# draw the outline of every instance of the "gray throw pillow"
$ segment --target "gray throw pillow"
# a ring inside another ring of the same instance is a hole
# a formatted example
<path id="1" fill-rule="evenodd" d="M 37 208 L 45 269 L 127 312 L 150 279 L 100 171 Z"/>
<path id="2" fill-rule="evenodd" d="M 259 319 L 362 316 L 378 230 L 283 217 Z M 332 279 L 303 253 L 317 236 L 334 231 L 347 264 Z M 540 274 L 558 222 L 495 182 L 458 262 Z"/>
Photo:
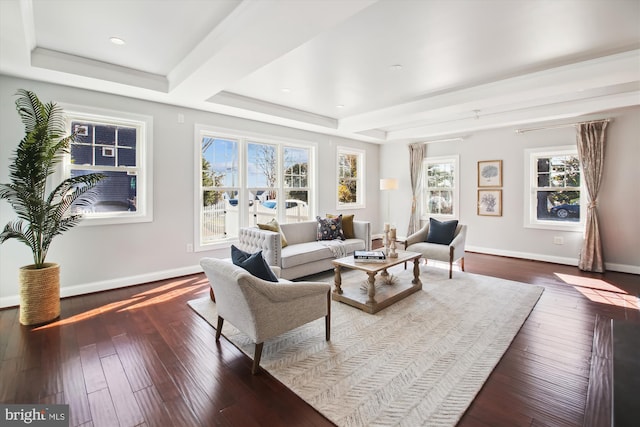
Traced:
<path id="1" fill-rule="evenodd" d="M 262 250 L 252 254 L 241 250 L 233 245 L 231 247 L 231 256 L 233 264 L 242 267 L 254 276 L 267 281 L 274 282 L 278 282 L 278 279 L 273 272 L 262 255 Z"/>
<path id="2" fill-rule="evenodd" d="M 453 239 L 455 234 L 456 229 L 458 224 L 458 220 L 444 221 L 442 222 L 430 217 L 430 224 L 427 238 L 425 242 L 440 244 L 449 245 Z"/>

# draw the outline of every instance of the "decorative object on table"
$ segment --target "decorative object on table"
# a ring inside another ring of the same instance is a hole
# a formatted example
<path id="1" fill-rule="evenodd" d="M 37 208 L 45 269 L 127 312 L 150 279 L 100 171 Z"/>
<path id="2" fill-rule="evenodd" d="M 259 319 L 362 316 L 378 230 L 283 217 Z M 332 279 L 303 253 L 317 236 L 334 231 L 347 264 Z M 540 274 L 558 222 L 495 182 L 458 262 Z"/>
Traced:
<path id="1" fill-rule="evenodd" d="M 478 187 L 502 187 L 502 160 L 492 160 L 490 161 L 478 161 Z"/>
<path id="2" fill-rule="evenodd" d="M 45 324 L 60 316 L 60 295 L 59 264 L 45 262 L 49 247 L 54 237 L 77 225 L 82 217 L 82 213 L 70 213 L 75 206 L 85 206 L 91 203 L 92 189 L 105 176 L 95 173 L 68 178 L 55 186 L 52 192 L 47 194 L 47 181 L 68 151 L 70 143 L 75 141 L 76 133 L 67 136 L 63 109 L 54 103 L 43 104 L 33 92 L 21 89 L 17 92 L 16 107 L 25 127 L 25 136 L 18 145 L 12 162 L 9 166 L 9 184 L 0 184 L 0 198 L 8 201 L 19 218 L 8 223 L 0 235 L 0 244 L 12 238 L 27 244 L 32 252 L 34 264 L 21 267 L 19 276 L 20 286 L 20 323 L 24 325 Z"/>
<path id="3" fill-rule="evenodd" d="M 477 214 L 485 216 L 502 216 L 502 189 L 480 190 L 479 188 L 478 193 L 478 201 Z"/>
<path id="4" fill-rule="evenodd" d="M 353 257 L 356 262 L 382 262 L 386 260 L 386 254 L 382 251 L 354 251 Z"/>
<path id="5" fill-rule="evenodd" d="M 390 243 L 389 248 L 389 252 L 388 256 L 391 258 L 397 258 L 398 256 L 397 252 L 396 251 L 396 245 L 397 231 L 395 227 L 391 227 L 389 234 Z"/>
<path id="6" fill-rule="evenodd" d="M 383 235 L 383 242 L 385 256 L 389 254 L 389 240 L 390 226 L 389 222 L 384 224 Z"/>

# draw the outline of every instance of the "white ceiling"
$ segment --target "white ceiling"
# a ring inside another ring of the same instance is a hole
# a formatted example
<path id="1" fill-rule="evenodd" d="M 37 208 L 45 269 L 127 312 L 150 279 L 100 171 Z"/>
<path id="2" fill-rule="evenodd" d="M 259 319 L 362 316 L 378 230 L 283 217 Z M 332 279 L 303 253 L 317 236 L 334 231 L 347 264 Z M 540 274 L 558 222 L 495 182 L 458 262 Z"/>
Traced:
<path id="1" fill-rule="evenodd" d="M 143 0 L 0 0 L 0 73 L 232 115 L 371 142 L 416 141 L 463 135 L 478 130 L 572 118 L 640 104 L 640 0 Z M 108 41 L 114 35 L 127 41 L 122 47 Z"/>

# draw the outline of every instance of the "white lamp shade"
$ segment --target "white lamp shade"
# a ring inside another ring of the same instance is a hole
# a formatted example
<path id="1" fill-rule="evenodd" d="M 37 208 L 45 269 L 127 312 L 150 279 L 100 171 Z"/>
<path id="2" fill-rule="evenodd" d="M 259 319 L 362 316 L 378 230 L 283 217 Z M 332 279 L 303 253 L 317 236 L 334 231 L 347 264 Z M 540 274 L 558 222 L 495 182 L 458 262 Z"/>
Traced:
<path id="1" fill-rule="evenodd" d="M 383 178 L 385 179 L 380 179 L 380 190 L 393 190 L 398 189 L 398 180 L 395 178 Z"/>

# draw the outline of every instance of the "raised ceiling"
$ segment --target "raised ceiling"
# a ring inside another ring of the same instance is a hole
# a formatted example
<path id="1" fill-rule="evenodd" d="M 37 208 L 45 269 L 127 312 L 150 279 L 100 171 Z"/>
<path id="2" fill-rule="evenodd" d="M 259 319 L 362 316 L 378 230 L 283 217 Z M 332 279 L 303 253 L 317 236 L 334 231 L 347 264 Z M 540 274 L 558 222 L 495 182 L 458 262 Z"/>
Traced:
<path id="1" fill-rule="evenodd" d="M 0 0 L 0 73 L 238 116 L 287 126 L 378 143 L 428 140 L 486 129 L 577 117 L 640 104 L 640 0 L 277 0 L 248 1 L 228 0 Z M 119 47 L 108 40 L 114 35 L 127 43 Z"/>

